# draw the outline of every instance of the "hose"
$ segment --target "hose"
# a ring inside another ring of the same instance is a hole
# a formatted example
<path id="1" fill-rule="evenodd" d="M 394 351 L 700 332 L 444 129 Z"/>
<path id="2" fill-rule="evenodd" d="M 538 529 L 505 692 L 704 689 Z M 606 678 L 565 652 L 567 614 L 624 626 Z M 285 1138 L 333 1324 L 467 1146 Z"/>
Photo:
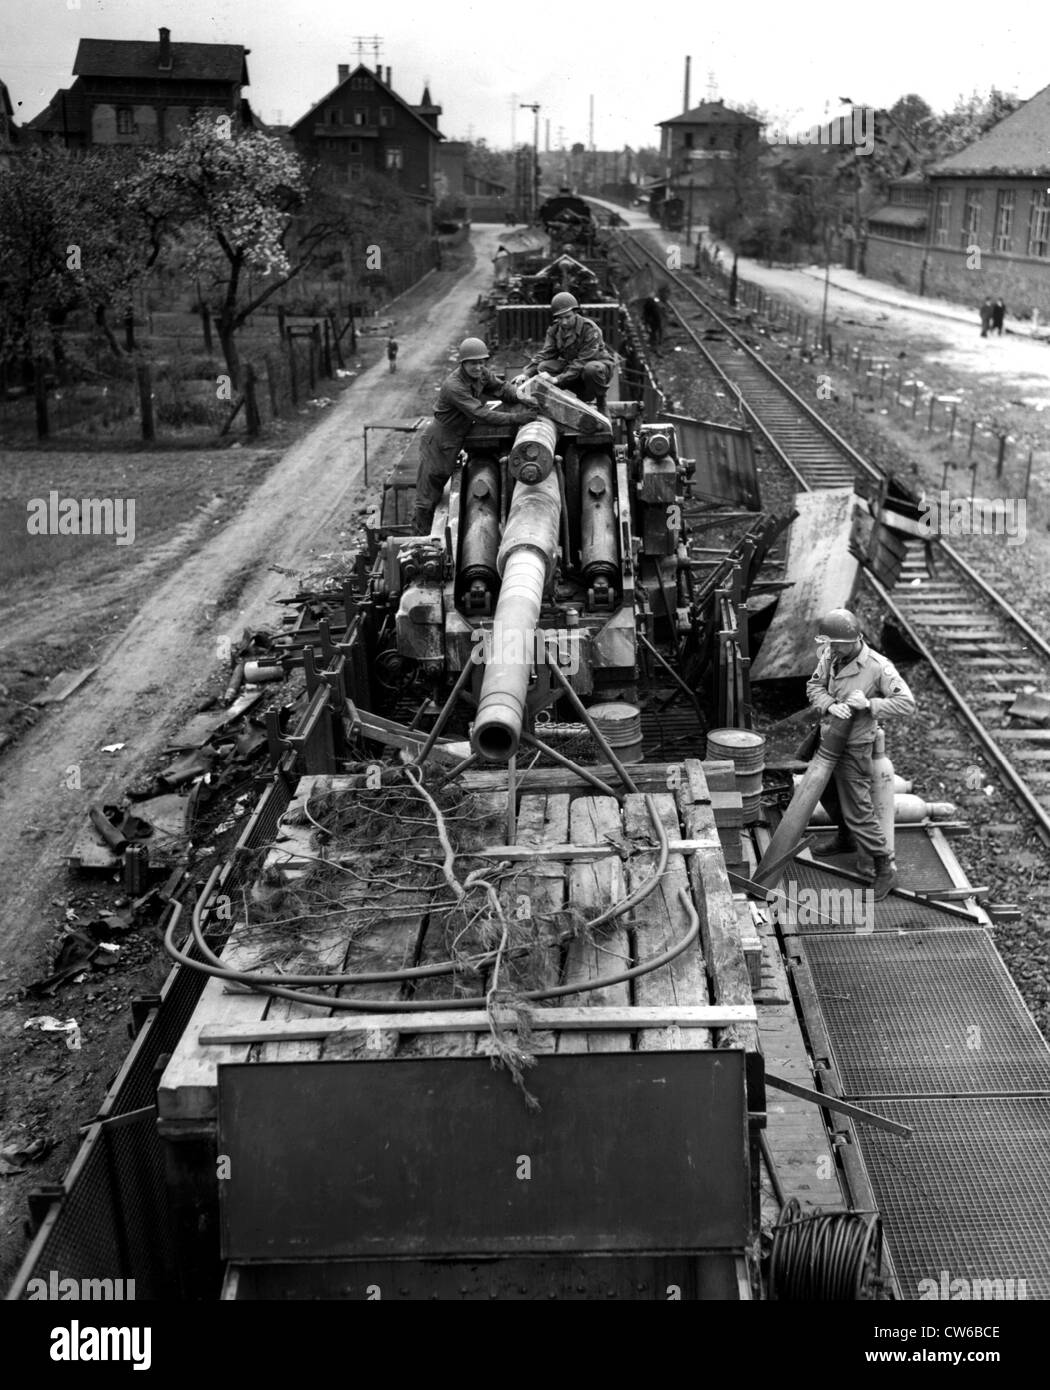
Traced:
<path id="1" fill-rule="evenodd" d="M 212 872 L 191 914 L 191 934 L 202 959 L 197 959 L 174 945 L 174 933 L 183 911 L 177 903 L 166 930 L 163 943 L 166 953 L 179 963 L 220 979 L 249 984 L 260 993 L 329 1008 L 379 1012 L 421 1012 L 448 1009 L 484 1008 L 488 1003 L 486 996 L 411 1001 L 370 998 L 347 999 L 336 996 L 310 994 L 292 986 L 327 987 L 413 981 L 453 973 L 470 963 L 476 968 L 497 957 L 497 950 L 460 962 L 446 962 L 391 971 L 338 975 L 299 975 L 236 970 L 224 964 L 205 942 L 200 919 L 203 906 L 208 900 L 221 870 L 220 864 Z M 690 929 L 682 939 L 663 953 L 629 969 L 582 983 L 523 993 L 523 998 L 536 1001 L 597 990 L 628 981 L 664 966 L 684 952 L 699 937 L 700 921 L 688 893 L 681 888 L 678 895 L 690 918 Z M 659 861 L 653 874 L 634 892 L 606 912 L 584 924 L 583 931 L 590 931 L 620 916 L 649 897 L 664 876 L 669 852 L 668 840 L 651 794 L 645 795 L 646 805 L 660 842 Z"/>
<path id="2" fill-rule="evenodd" d="M 882 1222 L 877 1212 L 844 1211 L 803 1215 L 798 1200 L 792 1197 L 783 1209 L 780 1220 L 775 1228 L 770 1263 L 769 1291 L 771 1299 L 783 1301 L 862 1301 L 873 1298 L 872 1286 L 878 1276 L 882 1258 Z"/>

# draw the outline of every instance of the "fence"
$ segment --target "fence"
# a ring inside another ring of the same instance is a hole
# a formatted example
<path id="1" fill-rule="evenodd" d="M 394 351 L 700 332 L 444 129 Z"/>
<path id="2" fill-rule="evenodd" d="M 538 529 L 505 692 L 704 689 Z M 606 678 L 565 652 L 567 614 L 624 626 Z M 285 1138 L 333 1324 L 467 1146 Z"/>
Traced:
<path id="1" fill-rule="evenodd" d="M 738 304 L 789 336 L 795 349 L 849 375 L 847 392 L 831 371 L 817 385 L 818 400 L 847 396 L 854 412 L 867 401 L 894 418 L 895 422 L 926 436 L 943 438 L 946 454 L 939 486 L 958 496 L 1007 495 L 1025 500 L 1030 506 L 1045 506 L 1041 461 L 1033 445 L 1012 433 L 1006 425 L 992 418 L 963 415 L 957 394 L 929 389 L 897 362 L 879 355 L 864 344 L 844 337 L 836 343 L 818 318 L 809 316 L 753 282 L 738 280 Z M 698 259 L 701 268 L 726 286 L 730 273 L 702 247 Z"/>

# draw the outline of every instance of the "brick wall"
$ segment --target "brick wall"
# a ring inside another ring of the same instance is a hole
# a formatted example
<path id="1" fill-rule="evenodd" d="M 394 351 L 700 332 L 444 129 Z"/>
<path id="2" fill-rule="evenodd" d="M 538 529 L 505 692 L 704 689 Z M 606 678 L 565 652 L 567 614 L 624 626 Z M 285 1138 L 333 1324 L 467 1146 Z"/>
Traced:
<path id="1" fill-rule="evenodd" d="M 865 259 L 865 272 L 867 277 L 881 281 L 916 294 L 920 293 L 920 281 L 922 261 L 924 250 L 923 246 L 869 234 L 866 244 Z"/>
<path id="2" fill-rule="evenodd" d="M 1003 298 L 1009 315 L 1029 315 L 1033 308 L 1038 309 L 1041 322 L 1050 318 L 1050 262 L 1030 260 L 1026 258 L 999 256 L 987 252 L 982 255 L 980 269 L 967 269 L 967 252 L 946 248 L 930 248 L 925 284 L 926 294 L 977 307 L 986 296 Z"/>

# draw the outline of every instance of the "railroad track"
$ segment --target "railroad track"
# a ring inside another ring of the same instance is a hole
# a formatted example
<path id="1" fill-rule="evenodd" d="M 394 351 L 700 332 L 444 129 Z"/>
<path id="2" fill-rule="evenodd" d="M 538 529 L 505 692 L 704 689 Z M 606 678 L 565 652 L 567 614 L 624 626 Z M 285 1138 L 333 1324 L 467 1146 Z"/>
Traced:
<path id="1" fill-rule="evenodd" d="M 946 541 L 936 536 L 928 545 L 918 540 L 908 544 L 901 576 L 892 594 L 865 570 L 865 579 L 933 671 L 980 747 L 1026 811 L 1034 818 L 1040 840 L 1050 848 L 1050 728 L 1010 726 L 1008 711 L 1018 695 L 1029 689 L 1050 694 L 1050 644 Z M 664 279 L 670 280 L 709 324 L 702 335 L 674 304 L 670 310 L 708 364 L 737 399 L 740 411 L 805 490 L 848 486 L 865 496 L 876 496 L 886 476 L 837 434 L 825 420 L 765 362 L 693 287 L 644 244 L 625 234 L 618 243 L 635 269 L 651 261 Z"/>

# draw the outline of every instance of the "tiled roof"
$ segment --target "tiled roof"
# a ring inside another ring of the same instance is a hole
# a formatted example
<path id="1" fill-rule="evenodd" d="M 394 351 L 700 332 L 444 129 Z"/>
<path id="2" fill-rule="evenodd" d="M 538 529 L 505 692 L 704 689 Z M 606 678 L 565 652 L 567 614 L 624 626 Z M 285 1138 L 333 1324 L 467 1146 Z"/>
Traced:
<path id="1" fill-rule="evenodd" d="M 712 124 L 741 124 L 759 126 L 761 123 L 751 116 L 727 108 L 722 101 L 709 102 L 705 101 L 695 108 L 657 124 L 662 127 L 677 125 Z"/>
<path id="2" fill-rule="evenodd" d="M 185 80 L 218 81 L 248 85 L 246 56 L 249 50 L 239 45 L 171 42 L 170 47 L 172 69 L 158 69 L 159 41 L 155 40 L 82 39 L 79 44 L 73 70 L 75 75 L 97 77 L 127 77 L 156 79 L 158 75 Z"/>
<path id="3" fill-rule="evenodd" d="M 932 166 L 928 172 L 934 176 L 1045 176 L 1050 174 L 1050 85 L 1040 91 L 1016 111 L 1002 120 L 988 132 L 963 150 Z"/>
<path id="4" fill-rule="evenodd" d="M 903 206 L 892 204 L 883 206 L 869 214 L 868 219 L 869 225 L 879 224 L 890 225 L 912 228 L 920 228 L 925 227 L 927 220 L 927 213 L 924 208 Z"/>
<path id="5" fill-rule="evenodd" d="M 47 107 L 35 117 L 26 123 L 24 129 L 46 135 L 86 134 L 90 124 L 89 113 L 83 90 L 82 84 L 78 78 L 68 89 L 59 89 L 52 98 Z"/>

